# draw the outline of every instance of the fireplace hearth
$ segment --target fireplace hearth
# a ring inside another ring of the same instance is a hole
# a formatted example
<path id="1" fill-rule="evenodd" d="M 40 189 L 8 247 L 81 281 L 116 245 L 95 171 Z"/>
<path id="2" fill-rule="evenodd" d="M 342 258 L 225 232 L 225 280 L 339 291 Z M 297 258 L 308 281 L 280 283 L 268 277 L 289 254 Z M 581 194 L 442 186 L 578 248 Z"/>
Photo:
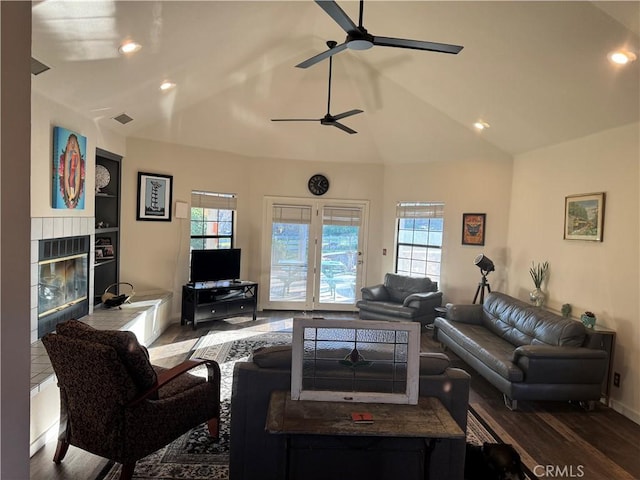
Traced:
<path id="1" fill-rule="evenodd" d="M 89 308 L 89 266 L 90 236 L 80 236 L 40 240 L 39 245 L 38 282 L 38 338 L 54 330 L 59 322 L 73 318 L 79 318 L 88 314 Z"/>

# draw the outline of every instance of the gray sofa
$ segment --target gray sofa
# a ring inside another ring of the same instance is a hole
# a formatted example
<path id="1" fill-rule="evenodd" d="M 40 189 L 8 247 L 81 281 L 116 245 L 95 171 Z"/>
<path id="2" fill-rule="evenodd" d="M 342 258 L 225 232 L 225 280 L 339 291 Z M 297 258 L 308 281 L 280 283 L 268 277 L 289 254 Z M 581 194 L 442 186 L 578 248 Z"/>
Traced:
<path id="1" fill-rule="evenodd" d="M 280 480 L 284 446 L 283 436 L 269 433 L 264 430 L 271 391 L 291 389 L 291 346 L 275 346 L 256 351 L 249 361 L 237 362 L 234 367 L 231 406 L 230 480 Z M 304 443 L 307 448 L 296 451 L 296 461 L 292 464 L 297 477 L 307 480 L 331 478 L 366 478 L 370 480 L 396 478 L 413 478 L 421 465 L 412 451 L 422 450 L 423 443 L 422 439 L 383 438 L 376 442 L 362 437 L 306 437 L 296 436 L 295 441 Z M 438 397 L 462 429 L 466 432 L 470 377 L 464 370 L 449 367 L 449 359 L 442 353 L 421 354 L 420 367 L 420 395 Z M 431 478 L 441 480 L 463 480 L 465 441 L 461 440 L 441 440 L 437 442 L 431 456 L 430 468 Z M 353 476 L 347 475 L 349 467 L 358 459 L 363 459 L 364 467 L 360 465 Z M 352 445 L 363 447 L 356 454 L 343 448 L 346 443 Z M 326 450 L 332 450 L 331 458 L 327 456 Z"/>
<path id="2" fill-rule="evenodd" d="M 447 304 L 446 318 L 436 317 L 434 324 L 434 337 L 450 349 L 503 393 L 508 408 L 517 409 L 517 400 L 554 401 L 573 401 L 582 402 L 590 408 L 600 399 L 607 362 L 606 351 L 587 348 L 589 341 L 586 329 L 580 322 L 559 316 L 499 292 L 493 292 L 488 295 L 482 305 Z"/>
<path id="3" fill-rule="evenodd" d="M 359 318 L 371 320 L 419 321 L 423 326 L 433 323 L 436 316 L 435 308 L 441 306 L 443 293 L 438 290 L 438 284 L 427 277 L 411 277 L 390 273 L 386 273 L 383 284 L 361 288 L 362 299 L 357 302 L 356 306 L 359 310 Z"/>

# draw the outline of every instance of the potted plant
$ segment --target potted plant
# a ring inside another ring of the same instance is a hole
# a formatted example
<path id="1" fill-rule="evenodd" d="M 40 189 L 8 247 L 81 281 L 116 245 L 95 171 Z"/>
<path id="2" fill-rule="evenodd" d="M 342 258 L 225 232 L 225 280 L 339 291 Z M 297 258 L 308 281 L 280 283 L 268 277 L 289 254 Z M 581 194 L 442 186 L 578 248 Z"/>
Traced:
<path id="1" fill-rule="evenodd" d="M 549 265 L 548 260 L 543 263 L 534 264 L 534 262 L 529 270 L 530 274 L 536 288 L 530 293 L 530 300 L 538 307 L 543 306 L 547 295 L 541 289 L 543 281 L 544 281 L 548 273 Z"/>
<path id="2" fill-rule="evenodd" d="M 582 323 L 588 328 L 594 328 L 596 320 L 596 317 L 594 313 L 590 311 L 587 311 L 582 314 L 581 319 Z"/>

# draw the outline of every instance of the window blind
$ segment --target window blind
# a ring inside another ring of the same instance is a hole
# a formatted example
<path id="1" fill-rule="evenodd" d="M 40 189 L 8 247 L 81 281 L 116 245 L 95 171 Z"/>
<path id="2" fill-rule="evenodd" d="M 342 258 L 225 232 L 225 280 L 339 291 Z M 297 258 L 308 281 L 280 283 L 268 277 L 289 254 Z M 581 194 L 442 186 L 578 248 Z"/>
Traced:
<path id="1" fill-rule="evenodd" d="M 191 195 L 191 207 L 200 208 L 216 209 L 235 210 L 237 209 L 237 197 L 233 194 L 227 194 L 193 191 Z"/>
<path id="2" fill-rule="evenodd" d="M 323 210 L 323 224 L 328 225 L 355 226 L 361 226 L 362 214 L 361 209 L 357 208 L 339 207 L 325 207 Z"/>
<path id="3" fill-rule="evenodd" d="M 311 207 L 307 206 L 281 205 L 273 205 L 272 216 L 272 222 L 275 223 L 300 224 L 311 224 Z"/>
<path id="4" fill-rule="evenodd" d="M 396 214 L 397 218 L 444 218 L 444 203 L 420 203 L 398 202 L 396 209 Z"/>

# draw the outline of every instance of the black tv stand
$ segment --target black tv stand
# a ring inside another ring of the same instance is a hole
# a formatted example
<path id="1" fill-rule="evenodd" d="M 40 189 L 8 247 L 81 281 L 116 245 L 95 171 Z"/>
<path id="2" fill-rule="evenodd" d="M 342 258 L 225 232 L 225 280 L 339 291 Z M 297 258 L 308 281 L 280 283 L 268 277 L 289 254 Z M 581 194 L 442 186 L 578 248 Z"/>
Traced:
<path id="1" fill-rule="evenodd" d="M 197 328 L 198 323 L 208 321 L 251 314 L 255 322 L 257 315 L 258 283 L 240 280 L 225 280 L 214 282 L 200 282 L 184 285 L 182 289 L 182 302 L 181 325 L 192 323 L 193 330 Z"/>

